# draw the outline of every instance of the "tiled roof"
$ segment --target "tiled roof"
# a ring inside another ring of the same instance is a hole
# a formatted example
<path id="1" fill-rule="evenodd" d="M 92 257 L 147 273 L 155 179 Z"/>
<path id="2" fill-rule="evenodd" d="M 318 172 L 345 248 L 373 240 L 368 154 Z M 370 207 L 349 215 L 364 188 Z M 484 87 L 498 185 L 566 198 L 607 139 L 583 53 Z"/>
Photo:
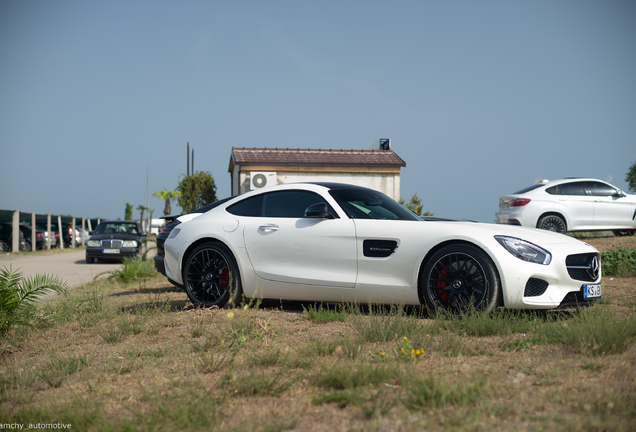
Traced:
<path id="1" fill-rule="evenodd" d="M 257 164 L 280 165 L 313 165 L 317 166 L 334 165 L 345 165 L 396 166 L 405 167 L 406 163 L 396 154 L 391 150 L 354 150 L 326 149 L 254 148 L 244 148 L 232 147 L 233 164 L 244 165 Z"/>

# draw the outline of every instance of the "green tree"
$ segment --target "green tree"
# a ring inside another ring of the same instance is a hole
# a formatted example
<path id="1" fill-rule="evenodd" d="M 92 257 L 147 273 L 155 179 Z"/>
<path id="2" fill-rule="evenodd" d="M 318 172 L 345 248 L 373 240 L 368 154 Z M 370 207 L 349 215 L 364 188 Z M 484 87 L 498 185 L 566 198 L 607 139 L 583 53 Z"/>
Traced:
<path id="1" fill-rule="evenodd" d="M 636 161 L 631 164 L 631 165 L 626 175 L 625 181 L 628 183 L 628 187 L 630 191 L 636 193 Z"/>
<path id="2" fill-rule="evenodd" d="M 125 213 L 125 217 L 124 220 L 132 220 L 133 218 L 133 205 L 128 203 L 126 203 Z"/>
<path id="3" fill-rule="evenodd" d="M 142 205 L 140 205 L 134 210 L 137 210 L 141 212 L 140 215 L 140 224 L 142 228 L 143 231 L 144 229 L 144 212 L 149 209 L 148 208 Z"/>
<path id="4" fill-rule="evenodd" d="M 179 193 L 178 202 L 184 213 L 188 213 L 198 208 L 216 201 L 216 186 L 212 174 L 207 171 L 197 171 L 195 174 L 181 178 L 176 189 Z"/>
<path id="5" fill-rule="evenodd" d="M 399 203 L 419 216 L 434 216 L 430 211 L 422 212 L 423 208 L 422 202 L 422 198 L 420 198 L 416 192 L 410 199 L 407 203 L 401 195 L 398 201 Z"/>
<path id="6" fill-rule="evenodd" d="M 164 214 L 166 216 L 171 215 L 172 211 L 171 206 L 171 201 L 175 200 L 179 197 L 180 193 L 177 191 L 168 191 L 164 186 L 161 191 L 153 193 L 153 196 L 158 199 L 165 201 Z"/>

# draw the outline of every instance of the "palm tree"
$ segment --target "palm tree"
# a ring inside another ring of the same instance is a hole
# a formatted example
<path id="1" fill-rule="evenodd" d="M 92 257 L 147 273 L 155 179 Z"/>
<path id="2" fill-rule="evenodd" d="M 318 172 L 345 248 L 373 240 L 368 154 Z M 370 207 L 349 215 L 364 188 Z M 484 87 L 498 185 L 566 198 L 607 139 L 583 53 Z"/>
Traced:
<path id="1" fill-rule="evenodd" d="M 52 293 L 65 294 L 68 289 L 68 284 L 57 277 L 49 275 L 43 275 L 39 274 L 33 277 L 22 278 L 21 273 L 10 268 L 4 267 L 0 272 L 0 334 L 5 334 L 15 325 L 23 325 L 30 326 L 33 318 L 23 312 L 28 311 L 28 307 L 35 304 L 39 300 L 40 296 Z"/>
<path id="2" fill-rule="evenodd" d="M 142 205 L 140 205 L 134 210 L 137 210 L 141 212 L 140 219 L 140 224 L 142 228 L 143 231 L 144 227 L 144 211 L 148 210 L 148 208 Z"/>
<path id="3" fill-rule="evenodd" d="M 178 191 L 169 191 L 164 187 L 162 191 L 157 192 L 153 193 L 154 197 L 165 201 L 164 214 L 166 216 L 171 215 L 172 212 L 171 207 L 171 201 L 177 199 L 180 194 Z"/>

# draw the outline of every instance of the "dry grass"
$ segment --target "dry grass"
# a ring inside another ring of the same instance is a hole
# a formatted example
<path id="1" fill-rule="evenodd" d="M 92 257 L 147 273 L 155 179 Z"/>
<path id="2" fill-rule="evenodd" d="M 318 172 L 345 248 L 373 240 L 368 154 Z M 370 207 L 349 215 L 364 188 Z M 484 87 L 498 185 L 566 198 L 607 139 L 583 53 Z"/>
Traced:
<path id="1" fill-rule="evenodd" d="M 71 299 L 49 304 L 42 313 L 55 313 L 55 324 L 32 331 L 16 330 L 0 346 L 0 423 L 71 423 L 74 430 L 177 430 L 290 431 L 551 430 L 636 430 L 636 345 L 616 354 L 593 354 L 562 343 L 530 343 L 543 325 L 568 325 L 578 313 L 549 314 L 535 322 L 527 315 L 520 316 L 528 331 L 500 325 L 494 336 L 466 336 L 463 325 L 423 316 L 397 318 L 403 332 L 383 342 L 369 342 L 360 335 L 381 321 L 380 316 L 348 310 L 345 320 L 309 320 L 308 304 L 267 302 L 244 309 L 196 309 L 163 278 L 157 277 L 124 285 L 113 281 L 94 282 L 73 291 Z M 633 328 L 636 305 L 636 278 L 605 278 L 603 302 L 591 308 L 610 312 Z M 583 239 L 601 249 L 616 238 L 596 237 Z M 400 355 L 400 347 L 425 348 L 421 356 Z"/>

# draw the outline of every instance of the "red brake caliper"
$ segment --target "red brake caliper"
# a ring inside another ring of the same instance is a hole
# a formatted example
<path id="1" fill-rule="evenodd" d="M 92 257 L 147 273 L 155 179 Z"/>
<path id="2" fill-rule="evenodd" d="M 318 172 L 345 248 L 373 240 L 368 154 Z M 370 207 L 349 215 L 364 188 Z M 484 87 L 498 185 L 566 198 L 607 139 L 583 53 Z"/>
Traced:
<path id="1" fill-rule="evenodd" d="M 220 270 L 220 277 L 222 282 L 222 286 L 227 287 L 229 283 L 229 274 L 228 267 L 225 267 Z"/>

